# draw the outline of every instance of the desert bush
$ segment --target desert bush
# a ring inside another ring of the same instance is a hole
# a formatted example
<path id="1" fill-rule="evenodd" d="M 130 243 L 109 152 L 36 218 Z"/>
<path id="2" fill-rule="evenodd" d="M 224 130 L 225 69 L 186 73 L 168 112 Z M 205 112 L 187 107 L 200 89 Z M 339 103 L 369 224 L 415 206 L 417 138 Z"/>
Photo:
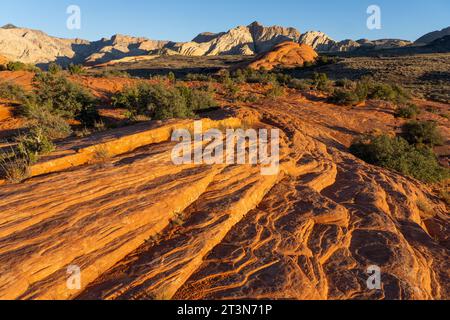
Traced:
<path id="1" fill-rule="evenodd" d="M 328 92 L 330 92 L 332 88 L 332 83 L 328 78 L 327 74 L 323 73 L 314 73 L 312 81 L 312 86 L 313 84 L 314 89 L 321 91 Z"/>
<path id="2" fill-rule="evenodd" d="M 360 102 L 360 100 L 357 94 L 353 91 L 342 89 L 339 88 L 334 90 L 333 94 L 329 97 L 330 102 L 340 105 L 345 105 L 349 106 L 354 105 Z"/>
<path id="3" fill-rule="evenodd" d="M 287 75 L 280 73 L 276 74 L 261 70 L 254 70 L 250 68 L 243 69 L 239 69 L 235 71 L 231 74 L 231 78 L 237 83 L 253 83 L 268 84 L 276 82 L 280 79 L 284 83 L 287 79 L 291 79 L 291 77 Z"/>
<path id="4" fill-rule="evenodd" d="M 410 95 L 406 90 L 401 87 L 397 85 L 391 85 L 384 83 L 374 83 L 366 82 L 369 87 L 368 98 L 373 99 L 388 101 L 399 104 L 406 103 L 410 99 Z"/>
<path id="5" fill-rule="evenodd" d="M 0 98 L 17 101 L 17 102 L 21 102 L 25 101 L 27 97 L 27 93 L 25 91 L 21 86 L 17 85 L 7 82 L 3 82 L 1 83 L 0 84 Z"/>
<path id="6" fill-rule="evenodd" d="M 270 98 L 274 98 L 282 96 L 284 93 L 284 88 L 277 82 L 276 82 L 272 84 L 272 86 L 266 94 L 266 96 Z"/>
<path id="7" fill-rule="evenodd" d="M 168 73 L 167 77 L 170 83 L 176 83 L 176 81 L 177 79 L 175 74 L 172 71 Z"/>
<path id="8" fill-rule="evenodd" d="M 226 91 L 229 98 L 233 99 L 237 99 L 240 92 L 241 91 L 240 86 L 231 79 L 229 79 L 223 83 L 224 88 Z"/>
<path id="9" fill-rule="evenodd" d="M 413 104 L 408 104 L 404 106 L 402 106 L 397 108 L 395 115 L 395 116 L 399 118 L 410 119 L 417 117 L 420 113 L 420 110 L 417 105 Z"/>
<path id="10" fill-rule="evenodd" d="M 184 86 L 176 87 L 166 87 L 161 84 L 152 85 L 145 83 L 141 83 L 136 86 L 126 88 L 113 96 L 112 101 L 114 106 L 127 109 L 131 118 L 141 115 L 145 115 L 155 119 L 161 120 L 171 118 L 187 118 L 194 117 L 194 111 L 214 106 L 217 104 L 210 94 L 206 92 L 189 88 Z"/>
<path id="11" fill-rule="evenodd" d="M 37 67 L 31 64 L 27 64 L 17 61 L 11 61 L 7 63 L 6 68 L 9 71 L 24 71 L 37 72 L 41 70 Z"/>
<path id="12" fill-rule="evenodd" d="M 359 101 L 361 102 L 366 100 L 369 94 L 370 86 L 370 82 L 368 81 L 363 80 L 358 82 L 357 81 L 355 88 L 355 93 L 358 98 Z"/>
<path id="13" fill-rule="evenodd" d="M 293 77 L 291 75 L 283 73 L 277 73 L 275 74 L 276 82 L 284 86 L 287 86 L 293 79 Z M 273 81 L 272 82 L 273 84 Z"/>
<path id="14" fill-rule="evenodd" d="M 443 145 L 443 137 L 439 131 L 436 123 L 431 121 L 411 121 L 406 123 L 402 127 L 402 137 L 411 144 L 418 145 L 422 144 L 433 147 L 431 146 Z"/>
<path id="15" fill-rule="evenodd" d="M 17 183 L 21 182 L 26 179 L 29 175 L 29 164 L 27 160 L 19 155 L 16 150 L 11 148 L 11 152 L 6 152 L 2 151 L 0 154 L 0 164 L 1 174 L 3 178 L 7 181 L 11 183 Z"/>
<path id="16" fill-rule="evenodd" d="M 247 94 L 242 96 L 241 95 L 239 100 L 243 102 L 250 103 L 254 103 L 258 102 L 259 98 L 255 94 L 251 93 L 252 94 Z"/>
<path id="17" fill-rule="evenodd" d="M 314 63 L 314 65 L 318 66 L 322 66 L 332 64 L 334 64 L 338 62 L 338 60 L 336 57 L 332 57 L 323 55 L 319 55 L 316 59 Z"/>
<path id="18" fill-rule="evenodd" d="M 48 65 L 48 72 L 53 73 L 51 74 L 56 74 L 62 71 L 62 67 L 59 65 L 53 62 Z"/>
<path id="19" fill-rule="evenodd" d="M 391 137 L 384 134 L 379 136 L 366 136 L 356 139 L 350 148 L 350 152 L 354 155 L 367 162 L 367 163 L 387 168 L 428 183 L 435 183 L 441 181 L 450 177 L 449 170 L 440 166 L 436 156 L 431 149 L 424 147 L 418 147 L 411 145 L 401 137 Z"/>
<path id="20" fill-rule="evenodd" d="M 72 64 L 72 63 L 68 65 L 68 70 L 71 75 L 80 75 L 84 73 L 85 71 L 82 65 L 76 64 Z"/>
<path id="21" fill-rule="evenodd" d="M 89 92 L 79 85 L 69 81 L 67 78 L 62 75 L 53 75 L 55 74 L 41 72 L 34 77 L 33 82 L 35 89 L 36 101 L 38 104 L 50 106 L 51 112 L 68 119 L 72 119 L 78 117 L 82 117 L 82 113 L 88 110 L 93 110 L 93 107 L 95 100 Z"/>
<path id="22" fill-rule="evenodd" d="M 184 80 L 189 81 L 209 81 L 207 82 L 213 81 L 213 79 L 210 75 L 200 74 L 196 74 L 188 73 L 184 78 Z"/>
<path id="23" fill-rule="evenodd" d="M 124 71 L 116 70 L 112 70 L 106 69 L 108 70 L 104 70 L 100 73 L 95 75 L 96 77 L 105 78 L 115 78 L 113 77 L 122 78 L 130 78 L 131 76 L 128 72 Z"/>
<path id="24" fill-rule="evenodd" d="M 36 101 L 29 100 L 21 106 L 20 111 L 23 116 L 30 120 L 30 124 L 31 126 L 40 128 L 47 137 L 52 140 L 57 139 L 62 139 L 67 137 L 71 135 L 72 131 L 70 125 L 60 116 L 51 112 L 52 106 L 48 103 L 40 105 L 35 102 Z"/>
<path id="25" fill-rule="evenodd" d="M 311 88 L 311 82 L 307 80 L 299 79 L 291 79 L 291 80 L 287 85 L 287 87 L 294 89 L 301 90 L 310 90 Z"/>
<path id="26" fill-rule="evenodd" d="M 335 86 L 341 88 L 343 88 L 347 90 L 355 89 L 355 83 L 352 81 L 348 79 L 344 78 L 345 79 L 339 79 L 335 81 Z"/>
<path id="27" fill-rule="evenodd" d="M 45 134 L 44 129 L 38 126 L 30 127 L 30 131 L 25 135 L 20 135 L 16 140 L 18 144 L 18 151 L 22 158 L 27 159 L 30 164 L 38 161 L 40 155 L 49 153 L 53 151 L 55 147 L 53 143 L 49 137 Z"/>
<path id="28" fill-rule="evenodd" d="M 186 101 L 186 105 L 189 110 L 197 111 L 208 108 L 217 106 L 217 103 L 210 92 L 200 90 L 192 89 L 188 87 L 184 86 L 179 86 L 175 89 L 177 89 Z"/>

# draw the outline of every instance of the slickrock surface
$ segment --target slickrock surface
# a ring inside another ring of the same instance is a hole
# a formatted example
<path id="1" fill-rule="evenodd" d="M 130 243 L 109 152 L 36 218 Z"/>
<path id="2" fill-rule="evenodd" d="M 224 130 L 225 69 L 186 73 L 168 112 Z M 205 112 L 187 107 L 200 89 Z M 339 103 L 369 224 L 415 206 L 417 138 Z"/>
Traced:
<path id="1" fill-rule="evenodd" d="M 259 56 L 248 66 L 251 68 L 257 70 L 261 69 L 270 70 L 278 67 L 283 68 L 289 68 L 303 66 L 305 62 L 313 62 L 318 56 L 314 49 L 308 45 L 291 42 L 285 42 L 276 46 L 270 51 Z"/>
<path id="2" fill-rule="evenodd" d="M 384 169 L 368 165 L 349 154 L 346 147 L 355 135 L 375 128 L 388 130 L 397 121 L 392 114 L 380 108 L 338 107 L 307 100 L 300 94 L 291 94 L 275 101 L 269 100 L 236 110 L 236 116 L 256 127 L 277 128 L 281 130 L 280 172 L 273 176 L 262 176 L 258 166 L 236 165 L 175 165 L 169 160 L 173 143 L 153 144 L 96 164 L 89 164 L 61 172 L 33 178 L 21 184 L 0 186 L 0 298 L 101 299 L 227 299 L 246 298 L 293 299 L 450 299 L 449 226 L 448 208 L 426 185 Z M 81 269 L 82 290 L 69 290 L 66 286 L 68 265 L 78 265 Z M 366 285 L 368 267 L 373 265 L 381 267 L 381 290 L 369 290 Z M 429 209 L 424 211 L 424 202 Z"/>

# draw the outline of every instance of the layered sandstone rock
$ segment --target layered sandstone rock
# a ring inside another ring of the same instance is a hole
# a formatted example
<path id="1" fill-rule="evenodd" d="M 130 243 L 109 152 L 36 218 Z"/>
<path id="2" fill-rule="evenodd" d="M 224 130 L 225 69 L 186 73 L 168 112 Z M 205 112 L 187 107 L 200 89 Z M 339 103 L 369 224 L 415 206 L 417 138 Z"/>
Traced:
<path id="1" fill-rule="evenodd" d="M 361 39 L 356 41 L 348 39 L 339 42 L 332 39 L 329 36 L 322 32 L 310 31 L 303 34 L 298 42 L 309 45 L 319 52 L 349 52 L 361 49 L 368 50 L 377 50 L 398 48 L 408 46 L 412 44 L 410 41 L 395 39 L 385 39 L 375 40 Z"/>
<path id="2" fill-rule="evenodd" d="M 393 172 L 369 165 L 353 157 L 344 146 L 360 128 L 377 128 L 394 119 L 387 112 L 356 110 L 305 101 L 298 93 L 279 100 L 258 103 L 247 109 L 235 110 L 236 114 L 253 127 L 277 128 L 281 130 L 280 172 L 272 176 L 261 176 L 258 166 L 240 165 L 174 165 L 170 158 L 174 143 L 153 144 L 104 161 L 30 179 L 22 184 L 0 186 L 0 298 L 93 299 L 448 299 L 450 286 L 448 236 L 450 222 L 446 205 L 438 199 L 426 185 Z M 109 132 L 108 145 L 120 149 L 132 142 L 147 139 L 140 129 L 127 128 Z M 67 288 L 67 267 L 80 266 L 82 291 Z M 374 265 L 381 268 L 381 290 L 367 288 L 367 268 Z M 72 141 L 72 149 L 83 149 L 87 141 Z M 137 134 L 135 139 L 123 139 Z"/>
<path id="3" fill-rule="evenodd" d="M 276 46 L 270 51 L 260 55 L 253 62 L 249 64 L 249 67 L 256 70 L 262 69 L 269 70 L 276 68 L 289 68 L 303 66 L 305 62 L 314 62 L 318 55 L 311 46 L 300 44 L 293 42 L 285 42 Z"/>

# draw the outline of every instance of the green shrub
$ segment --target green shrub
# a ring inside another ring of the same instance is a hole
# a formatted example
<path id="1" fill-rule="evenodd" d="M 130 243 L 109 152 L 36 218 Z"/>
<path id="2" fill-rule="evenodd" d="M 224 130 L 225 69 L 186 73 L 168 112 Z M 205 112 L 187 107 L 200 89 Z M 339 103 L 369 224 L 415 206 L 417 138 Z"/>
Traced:
<path id="1" fill-rule="evenodd" d="M 282 96 L 284 93 L 284 88 L 276 82 L 277 83 L 272 84 L 272 86 L 266 94 L 266 96 L 270 98 L 274 98 Z"/>
<path id="2" fill-rule="evenodd" d="M 193 74 L 189 73 L 183 78 L 187 81 L 212 81 L 213 79 L 210 75 L 200 74 Z"/>
<path id="3" fill-rule="evenodd" d="M 57 64 L 53 62 L 49 64 L 48 68 L 48 72 L 53 73 L 51 74 L 56 74 L 62 71 L 62 67 Z"/>
<path id="4" fill-rule="evenodd" d="M 234 81 L 238 83 L 253 83 L 268 84 L 280 81 L 284 83 L 288 82 L 291 78 L 291 76 L 280 73 L 276 74 L 265 71 L 258 70 L 254 70 L 250 68 L 244 69 L 239 69 L 232 73 L 231 76 Z"/>
<path id="5" fill-rule="evenodd" d="M 228 96 L 232 99 L 237 99 L 239 94 L 241 90 L 238 84 L 236 84 L 231 78 L 223 83 L 224 88 L 227 92 Z"/>
<path id="6" fill-rule="evenodd" d="M 338 60 L 336 57 L 332 57 L 323 55 L 319 55 L 316 59 L 315 61 L 315 65 L 318 66 L 322 66 L 332 64 L 334 64 L 338 62 Z"/>
<path id="7" fill-rule="evenodd" d="M 130 78 L 131 76 L 130 74 L 125 71 L 116 70 L 112 70 L 106 69 L 108 70 L 104 70 L 100 73 L 95 75 L 96 77 L 105 78 L 111 78 L 115 77 L 120 78 Z"/>
<path id="8" fill-rule="evenodd" d="M 217 102 L 214 99 L 211 93 L 205 91 L 193 89 L 185 86 L 180 86 L 176 88 L 180 93 L 186 101 L 186 105 L 189 110 L 198 111 L 204 109 L 217 106 Z"/>
<path id="9" fill-rule="evenodd" d="M 187 87 L 166 87 L 161 84 L 152 85 L 145 83 L 141 83 L 136 86 L 126 88 L 113 96 L 112 101 L 114 107 L 127 108 L 130 118 L 134 118 L 139 115 L 143 115 L 148 116 L 154 119 L 162 120 L 172 118 L 190 118 L 195 116 L 195 111 L 210 107 L 217 105 L 211 95 L 206 92 L 198 90 L 194 90 Z"/>
<path id="10" fill-rule="evenodd" d="M 414 104 L 408 104 L 408 105 L 397 108 L 395 115 L 395 116 L 399 118 L 410 119 L 414 118 L 418 115 L 420 114 L 420 109 Z"/>
<path id="11" fill-rule="evenodd" d="M 25 101 L 27 97 L 27 93 L 25 91 L 21 86 L 17 85 L 7 82 L 3 82 L 1 83 L 0 84 L 0 98 L 21 102 Z"/>
<path id="12" fill-rule="evenodd" d="M 358 98 L 359 102 L 362 102 L 366 100 L 369 94 L 370 86 L 369 82 L 362 80 L 364 81 L 357 82 L 356 85 L 355 89 L 355 93 Z"/>
<path id="13" fill-rule="evenodd" d="M 25 135 L 17 137 L 19 154 L 24 158 L 28 160 L 30 164 L 38 161 L 40 155 L 49 153 L 53 151 L 55 147 L 50 138 L 47 136 L 42 128 L 36 126 L 29 129 L 31 130 Z"/>
<path id="14" fill-rule="evenodd" d="M 11 148 L 11 152 L 6 152 L 2 151 L 0 154 L 0 164 L 1 174 L 3 178 L 7 181 L 11 183 L 19 183 L 29 177 L 29 165 L 28 160 L 18 154 L 16 150 L 12 149 Z"/>
<path id="15" fill-rule="evenodd" d="M 27 101 L 21 108 L 21 114 L 30 120 L 31 125 L 35 127 L 39 127 L 48 138 L 53 140 L 56 139 L 62 139 L 67 137 L 71 135 L 72 131 L 68 123 L 60 116 L 51 112 L 52 107 L 49 103 L 41 105 L 36 103 L 35 101 Z"/>
<path id="16" fill-rule="evenodd" d="M 341 88 L 343 88 L 347 90 L 354 89 L 355 85 L 354 82 L 348 79 L 344 78 L 345 79 L 339 79 L 335 81 L 335 86 Z"/>
<path id="17" fill-rule="evenodd" d="M 330 92 L 332 88 L 332 84 L 330 80 L 328 78 L 327 74 L 323 73 L 314 73 L 313 77 L 312 82 L 313 87 L 317 90 L 326 92 Z"/>
<path id="18" fill-rule="evenodd" d="M 310 90 L 311 88 L 311 82 L 307 80 L 295 79 L 291 79 L 291 81 L 286 85 L 290 88 L 300 90 Z"/>
<path id="19" fill-rule="evenodd" d="M 449 177 L 449 170 L 440 166 L 436 156 L 431 149 L 423 147 L 418 147 L 411 145 L 401 137 L 392 137 L 385 135 L 379 136 L 367 136 L 357 139 L 350 148 L 351 153 L 368 163 L 397 171 L 405 175 L 410 176 L 428 183 L 433 183 L 441 181 Z"/>
<path id="20" fill-rule="evenodd" d="M 56 75 L 49 73 L 39 73 L 33 78 L 33 83 L 35 88 L 36 102 L 42 105 L 47 105 L 51 107 L 51 112 L 59 115 L 67 119 L 72 119 L 78 117 L 85 110 L 92 110 L 95 100 L 91 94 L 85 89 L 79 85 L 69 81 L 68 79 L 61 75 Z"/>
<path id="21" fill-rule="evenodd" d="M 352 106 L 360 102 L 360 100 L 357 94 L 353 91 L 346 90 L 344 89 L 335 89 L 332 95 L 329 100 L 333 103 L 340 105 Z"/>
<path id="22" fill-rule="evenodd" d="M 170 72 L 169 72 L 167 77 L 170 83 L 174 83 L 172 84 L 176 83 L 176 76 L 172 71 Z"/>
<path id="23" fill-rule="evenodd" d="M 399 104 L 405 103 L 409 100 L 410 96 L 408 92 L 404 89 L 397 85 L 391 85 L 383 83 L 374 83 L 366 82 L 369 86 L 368 98 L 373 99 L 388 101 Z"/>
<path id="24" fill-rule="evenodd" d="M 31 64 L 27 64 L 17 61 L 11 61 L 7 63 L 6 68 L 9 71 L 24 71 L 37 72 L 41 70 L 35 66 Z"/>
<path id="25" fill-rule="evenodd" d="M 429 121 L 411 121 L 406 123 L 402 127 L 402 137 L 411 144 L 417 145 L 422 144 L 429 146 L 435 146 L 443 144 L 443 138 L 439 131 L 435 122 Z"/>
<path id="26" fill-rule="evenodd" d="M 84 73 L 85 71 L 82 65 L 76 64 L 72 64 L 72 63 L 68 65 L 68 70 L 71 75 L 80 75 Z"/>

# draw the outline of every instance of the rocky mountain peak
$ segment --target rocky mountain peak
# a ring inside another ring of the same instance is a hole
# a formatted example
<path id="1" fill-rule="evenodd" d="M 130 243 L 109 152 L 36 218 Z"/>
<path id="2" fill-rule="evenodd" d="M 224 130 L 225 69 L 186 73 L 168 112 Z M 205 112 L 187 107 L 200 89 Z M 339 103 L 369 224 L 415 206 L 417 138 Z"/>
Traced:
<path id="1" fill-rule="evenodd" d="M 17 29 L 18 27 L 10 23 L 7 24 L 1 27 L 3 29 Z"/>

